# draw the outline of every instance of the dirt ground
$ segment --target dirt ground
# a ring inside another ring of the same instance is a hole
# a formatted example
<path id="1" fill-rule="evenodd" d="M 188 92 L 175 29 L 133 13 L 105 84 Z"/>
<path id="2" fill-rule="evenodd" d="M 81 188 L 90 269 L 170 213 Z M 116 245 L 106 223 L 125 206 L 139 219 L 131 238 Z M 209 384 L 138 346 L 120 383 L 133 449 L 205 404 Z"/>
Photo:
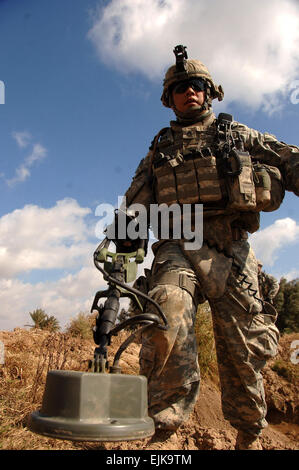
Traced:
<path id="1" fill-rule="evenodd" d="M 0 449 L 8 450 L 166 450 L 234 450 L 236 431 L 223 418 L 217 377 L 207 377 L 202 380 L 200 396 L 192 415 L 179 429 L 176 433 L 169 435 L 165 432 L 159 431 L 152 437 L 144 440 L 110 443 L 75 442 L 48 438 L 31 433 L 27 426 L 29 414 L 40 407 L 47 370 L 53 368 L 73 370 L 85 370 L 87 360 L 93 353 L 94 345 L 92 341 L 82 341 L 78 339 L 68 338 L 58 333 L 52 335 L 41 330 L 28 331 L 23 329 L 16 329 L 12 332 L 0 331 L 0 338 L 5 346 L 5 364 L 0 367 Z M 299 365 L 293 366 L 290 373 L 281 366 L 290 363 L 290 346 L 293 340 L 299 340 L 299 334 L 283 335 L 280 344 L 278 356 L 267 364 L 263 372 L 268 410 L 267 419 L 270 425 L 262 432 L 261 443 L 264 450 L 299 450 L 299 394 L 298 371 Z M 123 373 L 138 374 L 138 354 L 140 346 L 133 342 L 122 355 L 121 363 Z M 272 368 L 281 360 L 280 367 L 276 371 Z M 115 345 L 115 349 L 120 345 L 118 340 Z"/>
<path id="2" fill-rule="evenodd" d="M 234 450 L 237 431 L 223 418 L 221 407 L 221 400 L 217 380 L 206 379 L 202 381 L 200 395 L 194 411 L 186 423 L 181 426 L 178 431 L 170 436 L 165 432 L 160 431 L 151 438 L 142 441 L 137 441 L 129 443 L 107 444 L 105 448 L 124 450 L 134 449 L 157 450 Z M 278 375 L 270 368 L 276 360 L 271 360 L 263 371 L 265 390 L 268 408 L 268 414 L 267 419 L 270 425 L 262 432 L 261 443 L 264 450 L 299 450 L 299 383 L 293 384 Z M 124 358 L 124 368 L 130 369 L 134 367 L 139 348 L 138 344 L 132 344 Z M 294 334 L 281 338 L 281 343 L 279 357 L 288 358 L 291 342 L 299 338 L 299 335 Z"/>

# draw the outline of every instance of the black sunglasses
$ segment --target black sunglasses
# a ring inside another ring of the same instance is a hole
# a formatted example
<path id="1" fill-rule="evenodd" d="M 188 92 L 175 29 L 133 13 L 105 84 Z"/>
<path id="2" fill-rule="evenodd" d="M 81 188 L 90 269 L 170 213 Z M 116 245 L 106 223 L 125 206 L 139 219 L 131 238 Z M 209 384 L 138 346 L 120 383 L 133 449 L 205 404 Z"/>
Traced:
<path id="1" fill-rule="evenodd" d="M 193 88 L 193 90 L 197 92 L 200 91 L 204 91 L 205 89 L 205 82 L 202 80 L 198 78 L 193 78 L 195 79 L 191 79 L 179 82 L 173 86 L 172 91 L 174 91 L 176 94 L 180 94 L 185 92 L 189 87 Z"/>

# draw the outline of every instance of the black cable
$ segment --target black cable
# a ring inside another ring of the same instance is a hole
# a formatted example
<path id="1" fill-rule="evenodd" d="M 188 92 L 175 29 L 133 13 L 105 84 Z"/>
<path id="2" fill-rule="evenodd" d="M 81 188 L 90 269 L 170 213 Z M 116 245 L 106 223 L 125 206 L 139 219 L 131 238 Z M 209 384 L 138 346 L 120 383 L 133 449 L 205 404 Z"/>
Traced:
<path id="1" fill-rule="evenodd" d="M 153 326 L 154 324 L 153 322 L 143 321 L 144 322 L 140 322 L 145 325 L 134 332 L 124 341 L 117 351 L 114 357 L 113 367 L 118 367 L 119 360 L 121 355 L 128 346 L 131 342 L 132 343 L 135 338 L 136 335 L 143 332 L 147 329 Z"/>
<path id="2" fill-rule="evenodd" d="M 111 276 L 102 268 L 98 265 L 98 263 L 96 259 L 98 253 L 97 250 L 94 254 L 94 263 L 96 267 L 103 275 L 108 281 L 123 288 L 128 291 L 138 296 L 140 296 L 144 298 L 148 301 L 152 303 L 157 309 L 166 327 L 168 327 L 168 323 L 166 318 L 158 303 L 148 296 L 147 295 L 132 287 L 127 285 Z"/>
<path id="3" fill-rule="evenodd" d="M 149 322 L 157 324 L 157 326 L 161 329 L 165 329 L 167 328 L 159 323 L 159 318 L 157 315 L 149 313 L 141 313 L 143 314 L 135 315 L 135 316 L 123 321 L 117 325 L 110 331 L 110 335 L 114 336 L 115 335 L 120 331 L 125 328 L 129 326 L 133 326 L 136 324 L 144 322 Z"/>

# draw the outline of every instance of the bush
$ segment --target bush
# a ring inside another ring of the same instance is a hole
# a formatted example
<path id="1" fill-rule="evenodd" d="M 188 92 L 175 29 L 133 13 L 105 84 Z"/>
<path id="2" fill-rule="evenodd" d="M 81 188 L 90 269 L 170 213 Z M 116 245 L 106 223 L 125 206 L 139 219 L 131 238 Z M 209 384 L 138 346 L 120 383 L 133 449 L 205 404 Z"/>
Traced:
<path id="1" fill-rule="evenodd" d="M 293 332 L 299 332 L 299 279 L 297 278 L 288 282 L 285 278 L 281 278 L 279 291 L 274 301 L 274 305 L 278 312 L 278 318 L 276 324 L 279 330 L 283 334 L 289 334 Z"/>
<path id="2" fill-rule="evenodd" d="M 95 324 L 95 314 L 90 314 L 82 312 L 79 312 L 77 316 L 72 319 L 66 328 L 66 333 L 70 334 L 71 336 L 80 337 L 83 339 L 93 339 L 92 329 Z"/>
<path id="3" fill-rule="evenodd" d="M 271 369 L 277 373 L 280 376 L 284 378 L 290 382 L 296 385 L 298 383 L 299 377 L 299 372 L 295 365 L 289 362 L 287 362 L 282 359 L 279 359 L 275 361 L 276 362 L 272 365 Z"/>

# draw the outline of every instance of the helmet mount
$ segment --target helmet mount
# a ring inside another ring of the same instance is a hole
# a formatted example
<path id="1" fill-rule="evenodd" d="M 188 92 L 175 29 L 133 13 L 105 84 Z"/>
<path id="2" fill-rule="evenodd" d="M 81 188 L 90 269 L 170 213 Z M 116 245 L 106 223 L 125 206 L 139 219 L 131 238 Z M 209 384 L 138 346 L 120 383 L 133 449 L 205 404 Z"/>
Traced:
<path id="1" fill-rule="evenodd" d="M 186 72 L 187 70 L 186 65 L 186 61 L 188 58 L 188 56 L 186 50 L 187 47 L 182 45 L 176 45 L 173 51 L 175 55 L 176 59 L 176 68 L 177 72 Z"/>

